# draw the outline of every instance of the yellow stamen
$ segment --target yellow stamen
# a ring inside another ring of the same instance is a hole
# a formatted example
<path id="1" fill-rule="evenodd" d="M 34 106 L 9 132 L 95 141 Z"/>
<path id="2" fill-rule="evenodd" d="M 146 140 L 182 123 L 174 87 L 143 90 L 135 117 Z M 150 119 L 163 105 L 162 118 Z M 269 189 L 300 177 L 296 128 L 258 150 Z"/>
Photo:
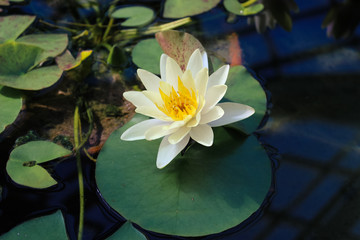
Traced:
<path id="1" fill-rule="evenodd" d="M 192 88 L 191 93 L 184 85 L 179 76 L 178 79 L 178 91 L 176 92 L 173 86 L 169 96 L 164 93 L 160 87 L 159 90 L 161 97 L 164 103 L 162 106 L 157 105 L 158 109 L 165 113 L 166 115 L 170 117 L 175 121 L 179 121 L 183 120 L 188 116 L 194 116 L 196 112 L 198 105 L 197 98 L 196 94 Z"/>

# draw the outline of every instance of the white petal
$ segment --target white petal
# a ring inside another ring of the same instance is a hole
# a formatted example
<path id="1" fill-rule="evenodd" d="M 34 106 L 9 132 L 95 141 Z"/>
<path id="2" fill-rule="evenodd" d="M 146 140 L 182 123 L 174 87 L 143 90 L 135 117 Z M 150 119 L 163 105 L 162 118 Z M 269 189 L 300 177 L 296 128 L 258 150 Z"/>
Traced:
<path id="1" fill-rule="evenodd" d="M 216 120 L 220 118 L 224 115 L 224 110 L 219 106 L 214 106 L 210 111 L 205 114 L 202 115 L 199 124 L 205 124 Z"/>
<path id="2" fill-rule="evenodd" d="M 215 85 L 208 89 L 205 96 L 205 105 L 203 109 L 202 114 L 205 114 L 209 111 L 222 99 L 226 92 L 227 88 L 227 86 L 225 85 Z"/>
<path id="3" fill-rule="evenodd" d="M 210 146 L 213 144 L 213 140 L 214 136 L 212 128 L 207 124 L 201 124 L 191 129 L 190 133 L 190 137 L 197 142 L 205 146 Z"/>
<path id="4" fill-rule="evenodd" d="M 163 125 L 164 123 L 163 121 L 156 119 L 148 119 L 150 120 L 145 120 L 134 125 L 126 130 L 121 136 L 121 138 L 122 140 L 131 141 L 143 139 L 145 139 L 145 132 L 151 128 L 152 127 L 160 125 Z"/>
<path id="5" fill-rule="evenodd" d="M 206 91 L 208 82 L 208 69 L 206 68 L 202 68 L 198 73 L 195 78 L 195 82 L 196 88 L 198 91 L 199 96 L 205 96 Z"/>
<path id="6" fill-rule="evenodd" d="M 169 57 L 167 58 L 166 67 L 166 82 L 173 86 L 176 91 L 178 90 L 178 77 L 182 78 L 183 73 L 181 69 L 175 60 Z"/>
<path id="7" fill-rule="evenodd" d="M 181 80 L 182 80 L 183 83 L 186 88 L 191 92 L 191 90 L 194 90 L 195 94 L 196 92 L 195 82 L 194 79 L 190 70 L 186 70 L 183 75 Z"/>
<path id="8" fill-rule="evenodd" d="M 220 103 L 216 106 L 220 106 L 224 111 L 225 112 L 223 116 L 219 119 L 209 123 L 210 126 L 214 127 L 221 126 L 242 120 L 249 117 L 256 112 L 255 111 L 252 107 L 251 107 L 247 105 L 237 103 L 227 102 L 223 102 L 225 103 Z"/>
<path id="9" fill-rule="evenodd" d="M 168 141 L 172 144 L 177 144 L 179 142 L 190 132 L 191 128 L 185 127 L 181 127 L 183 128 L 180 128 L 175 132 L 170 135 L 168 139 Z"/>
<path id="10" fill-rule="evenodd" d="M 190 70 L 192 73 L 193 77 L 195 77 L 199 71 L 203 68 L 203 61 L 202 56 L 199 49 L 196 49 L 192 54 L 189 59 L 186 69 L 186 70 Z"/>
<path id="11" fill-rule="evenodd" d="M 163 168 L 171 162 L 185 147 L 188 143 L 190 137 L 187 134 L 180 142 L 176 144 L 172 144 L 168 141 L 168 137 L 164 137 L 160 145 L 158 153 L 157 158 L 156 164 L 159 169 Z"/>
<path id="12" fill-rule="evenodd" d="M 208 64 L 208 57 L 206 52 L 205 50 L 202 54 L 203 67 L 209 69 Z"/>
<path id="13" fill-rule="evenodd" d="M 156 92 L 152 91 L 142 91 L 143 95 L 147 97 L 150 100 L 156 105 L 156 104 L 160 106 L 163 104 L 163 100 L 162 99 L 159 91 Z"/>
<path id="14" fill-rule="evenodd" d="M 163 54 L 162 53 L 160 60 L 160 68 L 161 80 L 166 82 L 166 64 L 168 56 L 169 55 Z"/>
<path id="15" fill-rule="evenodd" d="M 135 112 L 151 117 L 161 120 L 166 121 L 172 121 L 171 117 L 169 117 L 162 112 L 155 106 L 155 107 L 144 106 L 140 106 L 135 109 Z"/>
<path id="16" fill-rule="evenodd" d="M 159 83 L 161 80 L 160 78 L 152 73 L 142 69 L 138 69 L 137 72 L 138 75 L 141 81 L 147 90 L 154 91 L 158 91 L 159 89 Z"/>
<path id="17" fill-rule="evenodd" d="M 208 88 L 209 88 L 215 85 L 224 85 L 227 79 L 227 78 L 229 71 L 229 65 L 224 65 L 212 74 L 210 75 L 209 79 Z"/>
<path id="18" fill-rule="evenodd" d="M 123 92 L 125 93 L 123 95 L 125 99 L 131 102 L 131 103 L 137 107 L 144 106 L 156 107 L 152 101 L 148 98 L 145 96 L 143 92 L 135 91 L 134 91 Z"/>
<path id="19" fill-rule="evenodd" d="M 159 125 L 155 126 L 150 129 L 149 130 L 145 132 L 145 139 L 148 140 L 154 140 L 162 137 L 173 133 L 177 131 L 179 129 L 177 128 L 170 129 L 166 127 L 169 125 L 169 122 L 164 122 L 167 124 Z"/>

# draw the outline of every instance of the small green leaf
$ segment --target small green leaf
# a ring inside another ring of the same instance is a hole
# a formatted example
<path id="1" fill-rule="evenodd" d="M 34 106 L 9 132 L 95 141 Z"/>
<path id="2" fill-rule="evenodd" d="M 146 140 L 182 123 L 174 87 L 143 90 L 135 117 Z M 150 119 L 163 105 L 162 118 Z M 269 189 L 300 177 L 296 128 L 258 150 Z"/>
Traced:
<path id="1" fill-rule="evenodd" d="M 166 18 L 181 18 L 183 17 L 196 15 L 208 11 L 216 6 L 221 0 L 195 0 L 197 1 L 191 0 L 166 0 L 164 7 L 164 11 L 163 16 Z"/>
<path id="2" fill-rule="evenodd" d="M 128 61 L 127 62 L 127 58 L 124 49 L 123 49 L 116 45 L 114 45 L 110 51 L 107 61 L 108 64 L 113 68 L 122 68 L 126 66 Z"/>
<path id="3" fill-rule="evenodd" d="M 223 3 L 226 10 L 237 15 L 241 15 L 241 12 L 243 12 L 245 8 L 242 5 L 238 0 L 224 0 L 224 2 Z"/>
<path id="4" fill-rule="evenodd" d="M 57 56 L 63 52 L 66 48 L 68 44 L 68 39 L 67 34 L 34 34 L 30 35 L 26 35 L 16 40 L 16 42 L 22 43 L 38 47 L 42 49 L 43 51 L 41 55 L 39 58 L 40 61 L 43 61 L 48 58 L 52 58 Z"/>
<path id="5" fill-rule="evenodd" d="M 6 126 L 10 124 L 15 120 L 19 113 L 22 107 L 22 100 L 20 92 L 17 91 L 13 89 L 6 87 L 0 86 L 0 133 L 4 130 Z"/>
<path id="6" fill-rule="evenodd" d="M 190 34 L 183 32 L 172 30 L 167 31 L 161 32 L 156 33 L 156 39 L 163 51 L 165 53 L 176 61 L 179 65 L 183 71 L 185 71 L 187 63 L 191 55 L 196 49 L 200 49 L 202 52 L 204 49 L 200 41 Z"/>
<path id="7" fill-rule="evenodd" d="M 11 15 L 13 16 L 0 17 L 0 44 L 10 40 L 15 40 L 19 36 L 32 24 L 36 17 L 35 16 L 15 15 Z"/>
<path id="8" fill-rule="evenodd" d="M 92 50 L 81 51 L 77 56 L 76 59 L 74 58 L 69 50 L 67 50 L 62 54 L 55 58 L 56 62 L 58 66 L 61 70 L 66 71 L 73 69 L 77 67 L 87 58 L 92 54 Z"/>
<path id="9" fill-rule="evenodd" d="M 153 20 L 155 15 L 154 14 L 153 10 L 149 8 L 140 6 L 133 6 L 131 7 L 127 7 L 115 10 L 111 15 L 112 18 L 128 18 L 121 25 L 125 27 L 137 27 L 145 25 L 149 23 Z"/>
<path id="10" fill-rule="evenodd" d="M 265 114 L 267 107 L 267 100 L 266 95 L 262 87 L 258 81 L 252 77 L 252 75 L 247 71 L 245 67 L 241 66 L 235 66 L 230 68 L 229 74 L 226 83 L 228 87 L 227 91 L 224 98 L 233 102 L 249 105 L 255 109 L 255 113 L 250 117 L 244 120 L 235 123 L 231 125 L 235 127 L 248 134 L 250 134 L 256 130 L 261 122 Z"/>
<path id="11" fill-rule="evenodd" d="M 151 72 L 155 74 L 160 74 L 160 59 L 161 55 L 163 52 L 159 44 L 156 40 L 157 39 L 147 39 L 139 42 L 134 48 L 132 52 L 132 59 L 135 64 L 140 68 L 144 69 Z"/>
<path id="12" fill-rule="evenodd" d="M 252 15 L 256 14 L 260 12 L 264 9 L 264 5 L 262 4 L 255 4 L 245 8 L 243 14 L 245 16 Z"/>
<path id="13" fill-rule="evenodd" d="M 54 143 L 45 141 L 32 141 L 18 147 L 14 149 L 11 153 L 8 161 L 6 167 L 7 172 L 13 181 L 21 185 L 36 188 L 46 188 L 52 186 L 56 184 L 56 182 L 45 169 L 38 165 L 39 163 L 43 163 L 57 158 L 65 156 L 72 152 Z"/>
<path id="14" fill-rule="evenodd" d="M 266 153 L 254 136 L 246 137 L 236 131 L 222 127 L 214 128 L 214 144 L 210 147 L 205 147 L 199 144 L 195 144 L 188 149 L 184 156 L 178 155 L 165 169 L 157 169 L 155 164 L 160 140 L 148 141 L 144 140 L 132 141 L 121 141 L 120 136 L 129 127 L 148 118 L 136 114 L 133 119 L 123 127 L 113 133 L 106 142 L 99 155 L 96 168 L 96 179 L 98 187 L 102 195 L 109 205 L 126 218 L 148 230 L 166 234 L 181 236 L 201 236 L 220 232 L 236 226 L 246 219 L 260 207 L 269 189 L 271 181 L 271 165 Z"/>
<path id="15" fill-rule="evenodd" d="M 140 232 L 135 228 L 132 225 L 130 221 L 128 221 L 124 223 L 119 230 L 109 237 L 108 236 L 107 240 L 146 240 L 147 238 Z"/>
<path id="16" fill-rule="evenodd" d="M 24 239 L 28 240 L 51 239 L 58 239 L 64 240 L 68 239 L 65 226 L 64 219 L 60 210 L 50 215 L 41 217 L 40 217 L 27 221 L 20 225 L 15 227 L 8 232 L 0 236 L 0 240 L 24 240 Z"/>

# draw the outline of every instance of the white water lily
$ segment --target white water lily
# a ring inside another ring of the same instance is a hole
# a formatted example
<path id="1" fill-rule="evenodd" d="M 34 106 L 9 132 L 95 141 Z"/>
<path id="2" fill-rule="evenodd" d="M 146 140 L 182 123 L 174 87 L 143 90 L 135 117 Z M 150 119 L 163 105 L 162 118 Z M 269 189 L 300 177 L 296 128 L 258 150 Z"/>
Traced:
<path id="1" fill-rule="evenodd" d="M 136 106 L 135 112 L 154 118 L 136 124 L 128 129 L 122 135 L 120 139 L 130 141 L 143 139 L 152 140 L 164 137 L 161 142 L 158 153 L 156 164 L 158 168 L 162 168 L 169 164 L 186 146 L 191 138 L 197 142 L 205 146 L 212 146 L 214 137 L 212 128 L 232 123 L 246 118 L 252 115 L 255 111 L 252 107 L 238 103 L 228 102 L 219 103 L 225 94 L 227 87 L 225 84 L 229 70 L 229 65 L 225 65 L 220 68 L 209 77 L 208 72 L 208 64 L 206 52 L 202 54 L 197 48 L 192 54 L 189 60 L 185 71 L 183 72 L 175 60 L 163 53 L 160 60 L 160 65 L 161 79 L 157 76 L 143 69 L 138 69 L 137 73 L 146 90 L 141 92 L 137 91 L 129 91 L 124 93 L 124 97 L 129 101 Z"/>

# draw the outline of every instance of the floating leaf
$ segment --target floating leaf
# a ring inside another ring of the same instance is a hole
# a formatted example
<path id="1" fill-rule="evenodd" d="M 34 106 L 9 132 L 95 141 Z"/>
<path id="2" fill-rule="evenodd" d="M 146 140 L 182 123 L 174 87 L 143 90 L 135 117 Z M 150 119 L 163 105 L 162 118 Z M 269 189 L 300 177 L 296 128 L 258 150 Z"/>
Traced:
<path id="1" fill-rule="evenodd" d="M 0 133 L 4 130 L 6 126 L 10 124 L 15 120 L 19 113 L 22 107 L 22 101 L 21 94 L 17 91 L 13 89 L 6 87 L 0 86 Z"/>
<path id="2" fill-rule="evenodd" d="M 183 71 L 185 71 L 187 63 L 192 53 L 197 49 L 204 50 L 204 49 L 200 41 L 190 34 L 183 32 L 172 30 L 161 32 L 156 33 L 156 38 L 160 46 L 165 53 L 176 61 L 179 65 Z"/>
<path id="3" fill-rule="evenodd" d="M 260 207 L 269 189 L 271 180 L 271 169 L 270 162 L 265 151 L 254 136 L 245 137 L 234 130 L 219 127 L 214 129 L 214 143 L 212 147 L 207 147 L 197 144 L 188 149 L 184 156 L 178 156 L 165 168 L 160 170 L 156 168 L 156 157 L 159 146 L 161 140 L 148 141 L 144 140 L 134 141 L 121 141 L 120 136 L 128 127 L 147 118 L 137 115 L 128 124 L 115 132 L 108 139 L 99 155 L 96 168 L 96 178 L 99 190 L 106 201 L 121 215 L 148 230 L 168 234 L 184 236 L 199 236 L 221 232 L 237 225 L 246 219 Z"/>
<path id="4" fill-rule="evenodd" d="M 267 107 L 267 100 L 266 95 L 262 87 L 258 81 L 252 77 L 252 75 L 247 71 L 245 67 L 241 66 L 235 66 L 230 68 L 229 75 L 226 84 L 228 87 L 226 95 L 223 97 L 233 102 L 236 102 L 248 105 L 255 109 L 255 114 L 248 118 L 244 120 L 232 124 L 232 126 L 235 126 L 246 133 L 250 134 L 257 129 L 265 114 Z"/>
<path id="5" fill-rule="evenodd" d="M 38 47 L 21 43 L 13 42 L 9 42 L 4 44 L 0 44 L 0 84 L 6 86 L 19 89 L 32 90 L 39 90 L 51 86 L 57 81 L 58 81 L 62 74 L 62 70 L 56 66 L 51 66 L 38 68 L 31 70 L 31 69 L 39 64 L 43 59 L 43 52 L 45 51 Z"/>
<path id="6" fill-rule="evenodd" d="M 55 58 L 57 65 L 58 63 L 59 68 L 65 71 L 67 71 L 75 68 L 79 66 L 83 60 L 84 61 L 87 58 L 92 54 L 92 50 L 81 51 L 77 56 L 76 59 L 74 58 L 69 50 L 66 50 L 63 54 Z"/>
<path id="7" fill-rule="evenodd" d="M 9 40 L 14 40 L 24 32 L 32 23 L 35 19 L 37 17 L 33 16 L 17 15 L 11 15 L 13 16 L 0 17 L 0 44 L 5 42 Z"/>
<path id="8" fill-rule="evenodd" d="M 13 240 L 21 240 L 25 239 L 27 240 L 50 239 L 68 239 L 65 226 L 64 219 L 60 210 L 50 215 L 41 217 L 40 217 L 27 221 L 20 225 L 15 227 L 8 232 L 0 236 L 0 239 Z"/>
<path id="9" fill-rule="evenodd" d="M 42 62 L 43 61 L 48 58 L 52 58 L 57 56 L 63 52 L 66 48 L 68 44 L 68 39 L 67 34 L 34 34 L 30 35 L 26 35 L 16 40 L 16 42 L 27 44 L 41 48 L 43 52 L 39 58 Z"/>
<path id="10" fill-rule="evenodd" d="M 113 68 L 123 68 L 127 65 L 128 61 L 124 49 L 123 49 L 116 45 L 114 45 L 111 49 L 107 60 L 107 64 L 111 66 Z"/>
<path id="11" fill-rule="evenodd" d="M 147 70 L 155 74 L 160 74 L 160 63 L 159 65 L 161 55 L 163 52 L 159 44 L 156 40 L 157 39 L 145 39 L 147 40 L 140 41 L 134 48 L 132 52 L 132 59 L 135 64 L 140 68 Z"/>
<path id="12" fill-rule="evenodd" d="M 181 18 L 183 17 L 196 15 L 204 12 L 208 11 L 216 6 L 221 0 L 196 0 L 198 1 L 190 0 L 166 0 L 164 8 L 164 11 L 163 16 L 166 18 Z"/>
<path id="13" fill-rule="evenodd" d="M 264 9 L 264 5 L 259 3 L 260 4 L 253 4 L 249 6 L 244 7 L 238 0 L 224 0 L 224 6 L 226 9 L 228 11 L 237 15 L 245 16 L 250 15 L 256 14 L 260 12 Z"/>
<path id="14" fill-rule="evenodd" d="M 0 6 L 9 6 L 10 5 L 9 1 L 5 0 L 0 0 Z"/>
<path id="15" fill-rule="evenodd" d="M 154 14 L 153 10 L 149 8 L 140 6 L 134 6 L 130 7 L 126 7 L 119 9 L 115 10 L 111 15 L 112 18 L 128 18 L 120 25 L 127 27 L 136 27 L 145 25 L 149 23 L 153 20 L 155 15 Z"/>
<path id="16" fill-rule="evenodd" d="M 132 225 L 130 221 L 128 221 L 124 223 L 119 230 L 109 237 L 108 236 L 107 240 L 146 240 L 147 238 L 140 232 L 135 228 Z"/>
<path id="17" fill-rule="evenodd" d="M 30 187 L 37 188 L 46 188 L 52 186 L 56 184 L 56 182 L 45 169 L 37 164 L 42 163 L 61 157 L 66 156 L 72 152 L 54 143 L 45 141 L 33 141 L 25 144 L 21 145 L 13 150 L 10 155 L 6 168 L 7 172 L 13 181 L 19 184 Z"/>

